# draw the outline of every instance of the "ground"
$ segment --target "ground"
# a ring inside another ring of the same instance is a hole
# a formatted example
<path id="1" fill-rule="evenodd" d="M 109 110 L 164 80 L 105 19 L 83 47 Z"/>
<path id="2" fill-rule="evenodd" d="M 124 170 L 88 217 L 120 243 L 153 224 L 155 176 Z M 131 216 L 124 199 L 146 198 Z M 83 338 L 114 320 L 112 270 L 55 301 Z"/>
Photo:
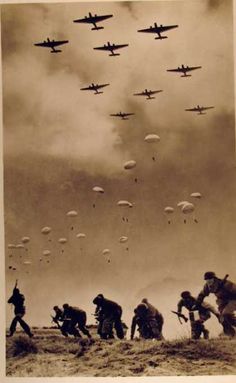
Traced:
<path id="1" fill-rule="evenodd" d="M 42 329 L 34 329 L 34 338 L 30 339 L 20 331 L 11 338 L 7 338 L 6 349 L 6 375 L 17 377 L 57 377 L 88 376 L 92 377 L 139 376 L 162 376 L 185 375 L 215 375 L 236 374 L 236 363 L 235 352 L 236 340 L 221 338 L 197 341 L 186 339 L 158 342 L 150 340 L 101 340 L 95 335 L 92 341 L 85 338 L 81 340 L 71 338 L 64 338 L 57 329 L 46 328 Z M 95 329 L 91 329 L 92 334 Z"/>

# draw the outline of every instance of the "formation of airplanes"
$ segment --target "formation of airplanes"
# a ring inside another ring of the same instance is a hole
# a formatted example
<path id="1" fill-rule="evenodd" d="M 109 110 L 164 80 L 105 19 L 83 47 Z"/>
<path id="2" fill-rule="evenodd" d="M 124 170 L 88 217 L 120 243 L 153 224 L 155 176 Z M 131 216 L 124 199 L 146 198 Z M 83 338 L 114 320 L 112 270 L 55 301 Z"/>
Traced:
<path id="1" fill-rule="evenodd" d="M 109 18 L 113 17 L 113 15 L 102 15 L 98 16 L 96 13 L 93 17 L 90 11 L 89 14 L 89 16 L 85 16 L 84 18 L 75 20 L 72 22 L 79 23 L 93 24 L 94 27 L 90 30 L 100 30 L 105 28 L 101 26 L 99 28 L 96 24 Z"/>
<path id="2" fill-rule="evenodd" d="M 191 75 L 187 73 L 197 69 L 203 68 L 201 66 L 197 66 L 191 67 L 182 65 L 182 66 L 175 69 L 167 69 L 168 72 L 171 72 L 182 73 L 184 74 L 180 76 L 182 77 L 191 77 Z"/>
<path id="3" fill-rule="evenodd" d="M 207 114 L 203 112 L 209 109 L 213 109 L 215 107 L 213 106 L 206 107 L 197 105 L 197 106 L 192 108 L 186 109 L 184 110 L 187 111 L 196 112 L 201 115 L 203 114 Z"/>
<path id="4" fill-rule="evenodd" d="M 108 84 L 95 84 L 93 83 L 87 87 L 82 88 L 79 90 L 85 90 L 94 91 L 94 94 L 101 94 L 104 92 L 98 90 L 102 88 L 103 88 L 110 85 L 111 84 L 106 83 Z"/>
<path id="5" fill-rule="evenodd" d="M 153 95 L 161 92 L 164 90 L 158 90 L 152 91 L 154 90 L 149 90 L 145 89 L 145 90 L 139 93 L 135 93 L 134 96 L 144 96 L 148 97 L 146 98 L 147 100 L 154 99 L 156 98 L 154 97 L 150 97 L 153 96 Z"/>
<path id="6" fill-rule="evenodd" d="M 128 117 L 132 115 L 134 115 L 134 113 L 126 113 L 120 112 L 115 114 L 110 114 L 110 116 L 115 117 L 119 117 L 123 120 L 128 120 L 127 116 Z"/>
<path id="7" fill-rule="evenodd" d="M 84 18 L 73 20 L 74 23 L 80 23 L 91 24 L 93 25 L 92 30 L 100 30 L 105 28 L 102 26 L 97 27 L 97 23 L 102 22 L 114 16 L 112 14 L 104 15 L 99 15 L 95 14 L 94 17 L 90 11 L 87 17 L 86 15 Z M 159 27 L 155 21 L 154 25 L 147 28 L 138 30 L 137 32 L 150 33 L 158 34 L 154 39 L 165 39 L 169 36 L 163 36 L 162 33 L 178 27 L 178 25 L 159 25 Z M 50 48 L 52 53 L 59 53 L 63 51 L 60 49 L 56 49 L 56 47 L 66 44 L 70 41 L 66 40 L 60 40 L 56 41 L 48 38 L 42 42 L 36 43 L 34 45 L 39 47 Z M 119 56 L 121 53 L 113 53 L 118 50 L 129 46 L 129 44 L 116 44 L 108 42 L 102 46 L 95 47 L 92 49 L 97 50 L 106 51 L 110 52 L 109 56 Z M 168 72 L 182 73 L 181 77 L 191 77 L 191 74 L 187 74 L 190 72 L 202 68 L 201 66 L 195 66 L 189 67 L 182 64 L 180 67 L 172 69 L 167 69 Z M 147 100 L 155 99 L 153 95 L 163 91 L 161 90 L 149 90 L 145 89 L 145 90 L 139 93 L 135 93 L 134 96 L 145 96 Z M 98 90 L 111 84 L 95 84 L 93 83 L 87 87 L 81 88 L 83 90 L 94 91 L 94 94 L 102 94 L 103 92 Z M 207 110 L 215 107 L 213 106 L 206 107 L 197 105 L 197 106 L 193 108 L 185 109 L 185 111 L 197 112 L 199 114 L 207 114 L 203 112 Z M 109 115 L 112 116 L 119 117 L 124 120 L 127 120 L 129 116 L 134 115 L 134 113 L 126 113 L 121 112 Z"/>
<path id="8" fill-rule="evenodd" d="M 68 40 L 64 40 L 60 41 L 50 40 L 48 37 L 47 40 L 39 43 L 35 43 L 34 45 L 36 46 L 49 48 L 51 49 L 51 53 L 57 53 L 62 52 L 61 50 L 57 49 L 54 48 L 56 47 L 65 44 L 69 42 Z"/>

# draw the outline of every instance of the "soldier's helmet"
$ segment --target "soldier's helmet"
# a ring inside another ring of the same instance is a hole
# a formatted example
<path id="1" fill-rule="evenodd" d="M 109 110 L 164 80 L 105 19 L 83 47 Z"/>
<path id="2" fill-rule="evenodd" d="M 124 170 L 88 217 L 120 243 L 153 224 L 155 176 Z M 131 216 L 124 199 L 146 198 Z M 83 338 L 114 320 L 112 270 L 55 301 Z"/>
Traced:
<path id="1" fill-rule="evenodd" d="M 136 313 L 139 315 L 144 315 L 148 310 L 148 306 L 144 303 L 139 304 L 136 308 Z"/>
<path id="2" fill-rule="evenodd" d="M 14 294 L 20 294 L 20 290 L 18 288 L 14 288 Z"/>
<path id="3" fill-rule="evenodd" d="M 93 302 L 94 304 L 98 304 L 104 300 L 104 298 L 103 294 L 99 294 L 94 298 Z"/>
<path id="4" fill-rule="evenodd" d="M 63 304 L 63 308 L 66 309 L 70 308 L 69 307 L 69 305 L 70 304 L 67 303 Z"/>
<path id="5" fill-rule="evenodd" d="M 216 277 L 216 274 L 214 272 L 210 271 L 209 271 L 205 273 L 204 276 L 204 280 L 212 279 Z"/>
<path id="6" fill-rule="evenodd" d="M 142 303 L 146 303 L 147 304 L 148 303 L 148 299 L 147 298 L 143 298 L 142 301 Z"/>
<path id="7" fill-rule="evenodd" d="M 53 308 L 54 310 L 58 310 L 60 308 L 58 306 L 54 306 Z"/>
<path id="8" fill-rule="evenodd" d="M 188 291 L 184 291 L 181 293 L 181 297 L 184 299 L 188 299 L 187 298 L 191 297 L 191 293 Z"/>

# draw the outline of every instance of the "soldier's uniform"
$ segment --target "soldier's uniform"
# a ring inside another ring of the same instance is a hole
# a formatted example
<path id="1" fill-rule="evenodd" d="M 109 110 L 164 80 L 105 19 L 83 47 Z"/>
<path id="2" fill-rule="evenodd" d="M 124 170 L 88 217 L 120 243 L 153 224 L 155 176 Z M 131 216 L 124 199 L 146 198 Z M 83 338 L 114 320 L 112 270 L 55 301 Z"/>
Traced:
<path id="1" fill-rule="evenodd" d="M 20 293 L 19 289 L 15 287 L 13 290 L 13 292 L 12 296 L 8 299 L 8 303 L 14 305 L 14 312 L 15 316 L 11 323 L 10 328 L 10 332 L 9 336 L 12 336 L 16 330 L 17 323 L 19 323 L 25 332 L 29 337 L 32 337 L 33 335 L 31 332 L 30 328 L 26 322 L 22 319 L 26 312 L 24 304 L 25 299 L 24 295 Z"/>
<path id="2" fill-rule="evenodd" d="M 148 299 L 143 299 L 141 304 L 138 305 L 134 311 L 135 314 L 132 321 L 131 328 L 131 339 L 133 339 L 136 327 L 138 325 L 138 330 L 141 338 L 149 339 L 154 338 L 160 340 L 164 339 L 162 334 L 162 330 L 164 321 L 162 314 L 152 305 L 146 300 Z"/>
<path id="3" fill-rule="evenodd" d="M 98 332 L 102 339 L 106 339 L 114 337 L 113 334 L 113 327 L 116 331 L 117 336 L 120 340 L 124 338 L 124 334 L 122 322 L 121 323 L 122 310 L 121 306 L 114 302 L 105 298 L 101 293 L 95 299 L 94 297 L 93 303 L 97 305 L 96 312 L 100 313 L 98 318 L 99 320 Z"/>
<path id="4" fill-rule="evenodd" d="M 182 308 L 185 307 L 189 312 L 189 317 L 191 325 L 191 335 L 192 339 L 199 339 L 203 333 L 204 339 L 209 339 L 209 331 L 205 328 L 204 323 L 206 321 L 210 318 L 212 312 L 218 319 L 218 314 L 216 310 L 210 304 L 206 303 L 197 304 L 197 299 L 191 296 L 190 291 L 185 291 L 181 293 L 182 299 L 178 303 L 178 307 L 177 311 L 181 314 L 182 312 Z"/>
<path id="5" fill-rule="evenodd" d="M 59 327 L 62 334 L 66 337 L 68 337 L 68 327 L 69 319 L 65 319 L 64 316 L 63 310 L 58 307 L 59 306 L 54 306 L 53 308 L 56 314 L 54 318 L 53 316 L 53 321 L 58 324 L 58 328 Z M 62 322 L 62 325 L 59 325 L 58 322 Z"/>
<path id="6" fill-rule="evenodd" d="M 67 321 L 65 329 L 68 333 L 73 335 L 77 337 L 81 337 L 80 333 L 78 329 L 79 328 L 82 332 L 84 334 L 88 336 L 88 338 L 92 338 L 87 328 L 86 327 L 87 316 L 85 311 L 77 307 L 73 307 L 68 305 L 69 304 L 64 304 L 63 307 L 64 308 L 63 315 L 63 319 Z M 78 328 L 75 327 L 78 326 Z"/>
<path id="7" fill-rule="evenodd" d="M 204 276 L 206 283 L 198 296 L 197 301 L 198 303 L 202 303 L 205 297 L 211 293 L 215 294 L 219 312 L 220 316 L 219 320 L 223 327 L 225 334 L 231 337 L 235 336 L 236 318 L 234 312 L 236 309 L 236 284 L 232 282 L 225 279 L 221 279 L 217 278 L 214 272 L 206 272 Z"/>

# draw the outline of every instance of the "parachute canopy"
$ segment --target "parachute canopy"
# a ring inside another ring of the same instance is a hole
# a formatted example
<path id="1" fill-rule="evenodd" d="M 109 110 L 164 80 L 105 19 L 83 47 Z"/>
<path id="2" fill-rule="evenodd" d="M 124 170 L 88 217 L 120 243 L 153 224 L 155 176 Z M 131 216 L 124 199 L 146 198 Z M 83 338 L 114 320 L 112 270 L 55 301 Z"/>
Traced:
<path id="1" fill-rule="evenodd" d="M 51 255 L 51 251 L 49 250 L 44 250 L 43 253 L 44 256 L 50 256 Z"/>
<path id="2" fill-rule="evenodd" d="M 85 238 L 86 236 L 87 235 L 83 233 L 79 233 L 75 236 L 78 238 Z"/>
<path id="3" fill-rule="evenodd" d="M 17 244 L 16 247 L 17 249 L 21 249 L 22 248 L 23 250 L 24 246 L 23 244 Z"/>
<path id="4" fill-rule="evenodd" d="M 145 141 L 148 143 L 152 143 L 160 141 L 160 137 L 158 135 L 154 134 L 149 134 L 144 138 L 144 142 Z"/>
<path id="5" fill-rule="evenodd" d="M 122 236 L 119 238 L 119 242 L 122 243 L 124 243 L 128 241 L 128 237 L 124 236 Z"/>
<path id="6" fill-rule="evenodd" d="M 67 239 L 65 238 L 61 238 L 57 241 L 62 244 L 63 244 L 67 243 Z"/>
<path id="7" fill-rule="evenodd" d="M 69 211 L 68 211 L 66 215 L 70 217 L 74 217 L 78 215 L 77 211 L 73 210 Z"/>
<path id="8" fill-rule="evenodd" d="M 182 206 L 182 211 L 184 214 L 188 214 L 193 212 L 194 210 L 194 205 L 192 203 L 188 203 Z"/>
<path id="9" fill-rule="evenodd" d="M 133 204 L 128 201 L 124 200 L 121 200 L 117 202 L 118 207 L 119 206 L 130 207 L 130 208 L 133 207 Z"/>
<path id="10" fill-rule="evenodd" d="M 170 214 L 174 212 L 174 208 L 169 206 L 168 206 L 164 208 L 164 212 L 168 214 Z"/>
<path id="11" fill-rule="evenodd" d="M 124 166 L 124 170 L 125 168 L 126 170 L 134 168 L 136 165 L 136 161 L 132 160 L 125 162 Z"/>
<path id="12" fill-rule="evenodd" d="M 189 203 L 189 201 L 180 201 L 177 205 L 177 206 L 182 208 L 183 205 L 184 207 L 184 205 Z"/>
<path id="13" fill-rule="evenodd" d="M 23 236 L 21 240 L 22 242 L 23 243 L 28 243 L 30 241 L 30 237 L 24 236 L 24 238 Z"/>
<path id="14" fill-rule="evenodd" d="M 194 198 L 201 199 L 202 197 L 201 193 L 197 192 L 195 192 L 190 195 L 190 196 Z"/>
<path id="15" fill-rule="evenodd" d="M 25 265 L 29 265 L 33 262 L 29 261 L 24 261 L 23 264 Z"/>
<path id="16" fill-rule="evenodd" d="M 110 254 L 110 249 L 104 249 L 102 252 L 103 255 L 107 255 Z"/>
<path id="17" fill-rule="evenodd" d="M 41 233 L 44 234 L 49 234 L 51 231 L 52 230 L 51 227 L 46 227 L 48 226 L 44 227 L 41 229 Z"/>
<path id="18" fill-rule="evenodd" d="M 93 191 L 98 193 L 102 193 L 100 194 L 104 193 L 104 189 L 98 186 L 94 186 L 96 187 L 93 187 Z"/>
<path id="19" fill-rule="evenodd" d="M 12 244 L 8 244 L 8 248 L 11 249 L 16 248 L 16 245 Z"/>

